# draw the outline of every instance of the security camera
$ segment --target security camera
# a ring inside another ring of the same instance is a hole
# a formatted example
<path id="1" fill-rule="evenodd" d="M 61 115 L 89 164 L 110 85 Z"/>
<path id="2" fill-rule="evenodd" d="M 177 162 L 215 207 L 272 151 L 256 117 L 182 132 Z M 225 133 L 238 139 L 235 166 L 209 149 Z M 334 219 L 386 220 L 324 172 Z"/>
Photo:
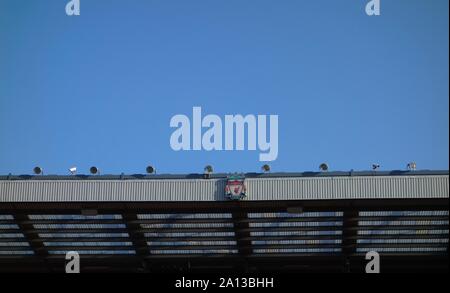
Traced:
<path id="1" fill-rule="evenodd" d="M 90 173 L 94 175 L 98 173 L 99 173 L 99 169 L 97 167 L 93 166 L 90 168 Z"/>
<path id="2" fill-rule="evenodd" d="M 75 166 L 73 167 L 72 167 L 68 169 L 72 176 L 73 175 L 76 173 L 77 169 Z"/>
<path id="3" fill-rule="evenodd" d="M 417 166 L 415 162 L 411 162 L 407 164 L 407 169 L 411 171 L 412 171 L 416 170 Z"/>

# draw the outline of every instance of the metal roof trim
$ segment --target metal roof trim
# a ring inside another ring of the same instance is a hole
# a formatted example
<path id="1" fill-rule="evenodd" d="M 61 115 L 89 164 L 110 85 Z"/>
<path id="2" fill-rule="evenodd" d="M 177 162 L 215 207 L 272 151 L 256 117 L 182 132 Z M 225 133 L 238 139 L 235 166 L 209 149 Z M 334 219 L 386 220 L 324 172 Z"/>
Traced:
<path id="1" fill-rule="evenodd" d="M 366 176 L 370 177 L 387 176 L 422 176 L 445 175 L 449 175 L 449 170 L 418 170 L 414 171 L 404 170 L 392 170 L 390 171 L 342 171 L 320 172 L 311 171 L 299 172 L 286 172 L 264 173 L 249 172 L 243 174 L 247 178 L 311 178 L 334 177 L 357 177 Z M 0 181 L 9 180 L 84 180 L 152 180 L 191 179 L 203 179 L 205 174 L 197 173 L 193 173 L 191 174 L 128 174 L 114 175 L 110 174 L 100 175 L 86 175 L 82 174 L 78 175 L 31 175 L 27 174 L 19 175 L 0 175 Z M 209 175 L 211 179 L 224 179 L 235 173 L 217 173 Z"/>

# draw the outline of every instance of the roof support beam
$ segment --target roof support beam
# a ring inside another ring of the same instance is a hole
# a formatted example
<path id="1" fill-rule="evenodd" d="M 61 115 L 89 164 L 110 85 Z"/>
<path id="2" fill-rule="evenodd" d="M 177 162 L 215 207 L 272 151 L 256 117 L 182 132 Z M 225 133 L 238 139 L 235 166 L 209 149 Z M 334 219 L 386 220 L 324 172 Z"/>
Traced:
<path id="1" fill-rule="evenodd" d="M 233 212 L 232 215 L 233 223 L 235 234 L 236 241 L 239 255 L 245 257 L 250 255 L 253 253 L 252 244 L 251 240 L 249 240 L 250 236 L 249 223 L 248 218 L 248 214 L 245 212 Z"/>
<path id="2" fill-rule="evenodd" d="M 356 253 L 357 236 L 358 230 L 357 231 L 358 223 L 359 222 L 354 220 L 359 216 L 359 211 L 344 211 L 343 214 L 342 237 L 342 253 L 344 257 L 344 268 L 345 272 L 351 272 L 351 268 L 350 259 L 351 256 Z"/>
<path id="3" fill-rule="evenodd" d="M 49 254 L 45 246 L 44 242 L 40 239 L 39 234 L 35 229 L 33 224 L 29 223 L 29 219 L 28 215 L 24 214 L 13 214 L 14 219 L 24 236 L 26 240 L 29 244 L 35 255 L 42 263 L 44 267 L 48 267 L 47 264 L 46 258 Z"/>
<path id="4" fill-rule="evenodd" d="M 147 263 L 144 258 L 150 255 L 150 250 L 144 233 L 139 231 L 142 230 L 141 225 L 137 222 L 138 218 L 136 213 L 123 213 L 122 217 L 125 223 L 128 234 L 131 241 L 136 252 L 136 254 L 141 260 L 142 267 L 145 271 L 147 268 Z"/>

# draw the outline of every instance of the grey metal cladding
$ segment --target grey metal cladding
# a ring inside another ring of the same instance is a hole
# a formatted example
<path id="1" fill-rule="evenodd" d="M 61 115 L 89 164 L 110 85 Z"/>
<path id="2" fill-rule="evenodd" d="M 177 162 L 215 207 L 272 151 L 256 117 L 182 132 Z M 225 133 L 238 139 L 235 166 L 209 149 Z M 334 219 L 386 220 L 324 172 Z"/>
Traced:
<path id="1" fill-rule="evenodd" d="M 0 202 L 76 202 L 109 201 L 113 202 L 130 201 L 224 201 L 225 179 L 171 179 L 135 180 L 91 180 L 0 180 Z M 347 176 L 325 177 L 290 177 L 268 178 L 246 178 L 247 194 L 246 200 L 294 200 L 339 199 L 424 198 L 449 198 L 449 179 L 448 175 L 384 176 Z"/>

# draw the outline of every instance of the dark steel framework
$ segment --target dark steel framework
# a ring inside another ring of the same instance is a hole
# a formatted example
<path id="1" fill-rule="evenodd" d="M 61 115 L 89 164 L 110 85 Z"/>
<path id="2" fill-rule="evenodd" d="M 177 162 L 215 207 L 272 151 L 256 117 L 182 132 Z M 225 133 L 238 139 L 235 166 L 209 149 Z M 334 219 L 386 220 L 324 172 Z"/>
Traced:
<path id="1" fill-rule="evenodd" d="M 65 262 L 64 251 L 80 251 L 82 272 L 102 272 L 119 271 L 142 272 L 326 272 L 365 272 L 365 251 L 376 250 L 381 254 L 381 272 L 432 271 L 448 271 L 449 199 L 375 199 L 371 200 L 271 201 L 203 202 L 170 202 L 20 203 L 0 203 L 0 271 L 64 272 Z"/>

